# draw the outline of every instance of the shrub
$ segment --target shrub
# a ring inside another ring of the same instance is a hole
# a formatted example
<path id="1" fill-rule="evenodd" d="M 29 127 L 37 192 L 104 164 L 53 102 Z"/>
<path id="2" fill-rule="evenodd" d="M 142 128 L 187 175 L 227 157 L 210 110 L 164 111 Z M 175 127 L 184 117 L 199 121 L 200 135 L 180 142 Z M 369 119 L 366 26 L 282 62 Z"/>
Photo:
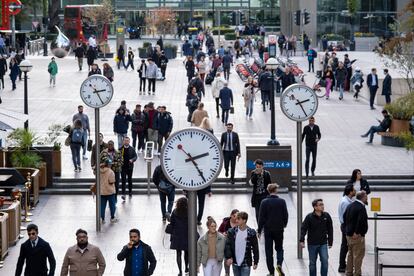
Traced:
<path id="1" fill-rule="evenodd" d="M 375 37 L 375 34 L 373 33 L 355 32 L 354 35 L 354 37 Z"/>
<path id="2" fill-rule="evenodd" d="M 393 119 L 404 120 L 411 120 L 411 119 L 414 115 L 414 92 L 412 92 L 386 105 L 385 108 L 389 113 L 392 117 Z"/>
<path id="3" fill-rule="evenodd" d="M 146 48 L 144 49 L 148 48 L 149 45 L 150 47 L 151 43 L 149 42 L 143 42 L 143 48 Z"/>
<path id="4" fill-rule="evenodd" d="M 225 40 L 236 40 L 236 34 L 234 33 L 226 33 L 224 36 Z"/>
<path id="5" fill-rule="evenodd" d="M 343 41 L 345 39 L 342 35 L 336 34 L 330 33 L 332 34 L 326 34 L 326 37 L 328 41 Z"/>
<path id="6" fill-rule="evenodd" d="M 235 29 L 224 27 L 214 27 L 212 30 L 213 35 L 218 35 L 218 31 L 220 28 L 220 34 L 223 35 L 227 34 L 228 33 L 235 33 L 234 30 Z"/>

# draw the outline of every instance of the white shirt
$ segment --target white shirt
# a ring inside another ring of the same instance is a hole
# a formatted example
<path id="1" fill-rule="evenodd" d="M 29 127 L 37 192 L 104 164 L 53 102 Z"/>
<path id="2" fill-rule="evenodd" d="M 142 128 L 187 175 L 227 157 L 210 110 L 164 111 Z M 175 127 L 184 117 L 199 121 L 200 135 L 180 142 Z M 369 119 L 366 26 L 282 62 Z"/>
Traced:
<path id="1" fill-rule="evenodd" d="M 371 74 L 372 76 L 372 86 L 376 86 L 377 85 L 376 80 L 376 75 L 375 74 Z"/>
<path id="2" fill-rule="evenodd" d="M 358 180 L 354 182 L 354 188 L 356 191 L 357 192 L 361 191 L 361 187 L 360 180 Z"/>
<path id="3" fill-rule="evenodd" d="M 344 219 L 343 216 L 349 204 L 351 204 L 353 201 L 353 199 L 352 199 L 345 195 L 346 196 L 343 196 L 339 204 L 338 209 L 338 214 L 340 223 L 342 224 L 344 223 Z"/>
<path id="4" fill-rule="evenodd" d="M 97 45 L 96 44 L 96 40 L 91 36 L 88 40 L 89 46 L 96 47 Z"/>
<path id="5" fill-rule="evenodd" d="M 239 267 L 243 262 L 245 257 L 246 246 L 247 232 L 247 227 L 245 230 L 241 230 L 239 227 L 236 235 L 235 244 L 235 250 L 236 262 Z"/>

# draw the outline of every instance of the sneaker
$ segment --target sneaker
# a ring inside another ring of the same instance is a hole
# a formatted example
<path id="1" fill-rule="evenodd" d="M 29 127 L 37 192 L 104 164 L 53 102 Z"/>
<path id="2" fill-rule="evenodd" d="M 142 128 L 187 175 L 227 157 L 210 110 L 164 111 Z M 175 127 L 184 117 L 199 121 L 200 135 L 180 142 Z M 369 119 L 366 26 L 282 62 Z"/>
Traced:
<path id="1" fill-rule="evenodd" d="M 278 265 L 277 266 L 276 270 L 279 274 L 279 276 L 285 276 L 284 272 L 283 271 L 282 266 Z"/>
<path id="2" fill-rule="evenodd" d="M 88 160 L 88 157 L 85 155 L 83 155 L 83 160 Z"/>
<path id="3" fill-rule="evenodd" d="M 121 198 L 124 202 L 126 199 L 125 195 L 122 195 Z"/>
<path id="4" fill-rule="evenodd" d="M 253 119 L 250 115 L 249 120 L 253 120 Z"/>
<path id="5" fill-rule="evenodd" d="M 77 172 L 78 172 L 78 168 L 75 168 L 74 171 Z"/>
<path id="6" fill-rule="evenodd" d="M 142 95 L 142 91 L 139 91 L 139 95 Z"/>
<path id="7" fill-rule="evenodd" d="M 367 141 L 366 144 L 370 144 L 371 146 L 372 142 L 371 141 Z"/>
<path id="8" fill-rule="evenodd" d="M 111 218 L 110 221 L 112 223 L 116 223 L 120 220 L 119 219 L 115 217 L 116 218 Z"/>
<path id="9" fill-rule="evenodd" d="M 80 166 L 78 166 L 78 171 L 80 172 L 82 170 Z"/>
<path id="10" fill-rule="evenodd" d="M 105 220 L 101 219 L 101 224 L 105 224 L 106 223 Z"/>

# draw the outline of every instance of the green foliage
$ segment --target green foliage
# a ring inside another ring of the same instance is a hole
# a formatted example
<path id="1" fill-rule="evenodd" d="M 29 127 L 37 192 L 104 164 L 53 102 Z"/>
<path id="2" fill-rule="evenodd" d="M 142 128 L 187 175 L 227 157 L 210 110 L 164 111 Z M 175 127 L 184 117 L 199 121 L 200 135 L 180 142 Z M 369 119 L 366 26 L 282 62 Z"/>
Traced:
<path id="1" fill-rule="evenodd" d="M 236 40 L 237 36 L 236 37 L 236 33 L 226 33 L 224 36 L 225 40 Z"/>
<path id="2" fill-rule="evenodd" d="M 389 113 L 392 117 L 393 119 L 404 120 L 411 120 L 411 119 L 414 115 L 414 92 L 412 92 L 386 105 L 385 108 Z"/>
<path id="3" fill-rule="evenodd" d="M 144 49 L 148 48 L 149 45 L 150 47 L 151 43 L 152 42 L 143 42 L 143 48 L 146 48 Z"/>
<path id="4" fill-rule="evenodd" d="M 337 34 L 332 33 L 328 34 L 325 34 L 326 37 L 328 41 L 343 41 L 345 39 L 344 36 Z"/>
<path id="5" fill-rule="evenodd" d="M 173 51 L 177 51 L 177 45 L 175 45 L 167 43 L 167 44 L 164 45 L 164 49 L 171 48 L 169 49 L 173 49 Z"/>
<path id="6" fill-rule="evenodd" d="M 19 150 L 17 150 L 11 154 L 11 163 L 13 167 L 35 168 L 39 168 L 41 163 L 42 159 L 39 155 L 33 152 L 26 152 Z"/>
<path id="7" fill-rule="evenodd" d="M 350 15 L 351 13 L 351 16 L 355 15 L 358 9 L 358 0 L 347 0 L 347 8 Z"/>
<path id="8" fill-rule="evenodd" d="M 7 136 L 12 146 L 28 151 L 39 139 L 33 131 L 20 128 L 17 128 Z"/>
<path id="9" fill-rule="evenodd" d="M 62 124 L 53 124 L 48 127 L 47 137 L 45 137 L 41 142 L 40 140 L 39 144 L 53 145 L 53 149 L 58 151 L 61 150 L 61 142 L 59 142 L 59 138 L 63 132 L 63 130 L 65 126 Z"/>
<path id="10" fill-rule="evenodd" d="M 407 131 L 401 133 L 396 137 L 400 140 L 403 141 L 404 145 L 404 147 L 408 150 L 414 150 L 414 135 L 411 133 Z"/>
<path id="11" fill-rule="evenodd" d="M 220 27 L 216 27 L 212 28 L 212 34 L 214 35 L 218 35 L 218 31 L 220 30 L 220 35 L 224 35 L 228 33 L 235 33 L 234 29 L 232 28 L 222 26 Z"/>

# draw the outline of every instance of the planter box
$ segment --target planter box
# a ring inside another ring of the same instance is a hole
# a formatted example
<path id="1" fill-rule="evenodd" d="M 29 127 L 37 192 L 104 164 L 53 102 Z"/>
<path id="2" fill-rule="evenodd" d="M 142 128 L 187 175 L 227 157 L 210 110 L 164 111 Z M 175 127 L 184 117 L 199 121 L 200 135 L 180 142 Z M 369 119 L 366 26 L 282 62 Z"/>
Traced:
<path id="1" fill-rule="evenodd" d="M 378 45 L 379 39 L 378 37 L 356 37 L 354 38 L 355 42 L 355 50 L 358 51 L 371 51 Z"/>
<path id="2" fill-rule="evenodd" d="M 175 59 L 177 56 L 177 52 L 175 48 L 164 48 L 165 56 L 169 59 Z"/>
<path id="3" fill-rule="evenodd" d="M 406 120 L 404 120 L 392 119 L 392 122 L 390 127 L 389 132 L 397 134 L 400 134 L 398 133 L 409 131 L 410 127 L 410 121 Z"/>
<path id="4" fill-rule="evenodd" d="M 9 218 L 8 214 L 4 212 L 0 212 L 0 260 L 3 260 L 6 256 L 8 252 L 8 222 Z"/>
<path id="5" fill-rule="evenodd" d="M 54 150 L 52 154 L 53 170 L 53 175 L 56 176 L 61 176 L 62 170 L 61 152 L 60 150 Z"/>
<path id="6" fill-rule="evenodd" d="M 18 201 L 5 201 L 4 203 L 5 205 L 1 211 L 7 213 L 9 217 L 8 220 L 8 226 L 7 224 L 8 232 L 8 243 L 9 247 L 15 245 L 19 239 L 21 223 L 21 213 L 20 202 Z"/>
<path id="7" fill-rule="evenodd" d="M 147 49 L 145 48 L 138 48 L 139 56 L 140 58 L 145 59 L 147 58 Z"/>

